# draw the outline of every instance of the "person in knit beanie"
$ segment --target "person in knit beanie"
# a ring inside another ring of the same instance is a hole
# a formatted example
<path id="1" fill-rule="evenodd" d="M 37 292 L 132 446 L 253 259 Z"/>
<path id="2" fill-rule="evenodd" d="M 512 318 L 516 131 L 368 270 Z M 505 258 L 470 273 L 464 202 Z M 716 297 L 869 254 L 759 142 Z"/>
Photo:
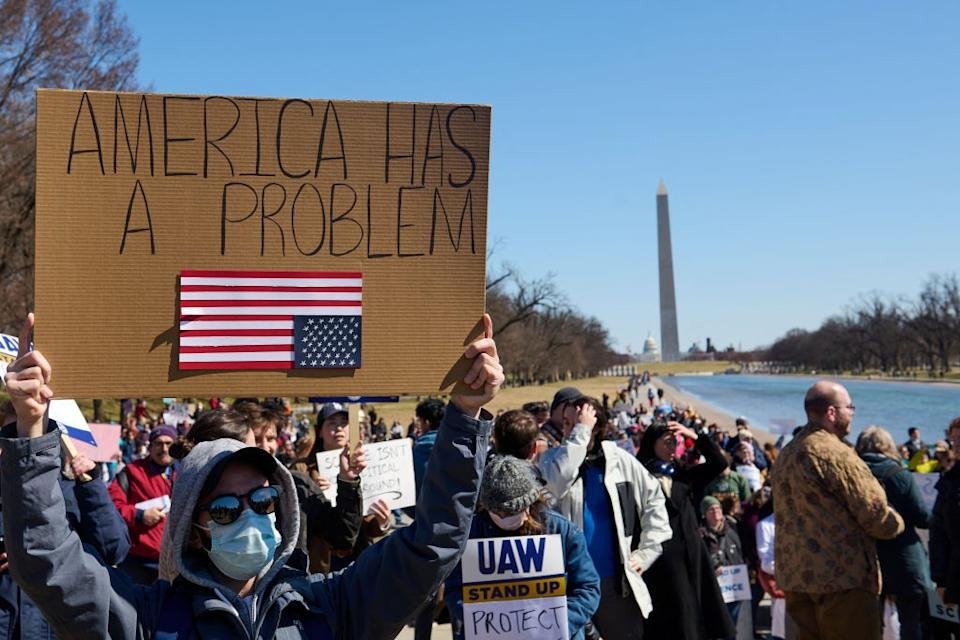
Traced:
<path id="1" fill-rule="evenodd" d="M 480 506 L 490 512 L 495 523 L 499 526 L 505 516 L 514 516 L 525 511 L 540 499 L 541 488 L 531 464 L 512 456 L 503 455 L 492 457 L 485 470 L 480 493 Z"/>
<path id="2" fill-rule="evenodd" d="M 508 455 L 493 455 L 485 468 L 480 490 L 479 509 L 471 525 L 470 540 L 518 536 L 559 535 L 561 539 L 567 584 L 567 621 L 570 640 L 584 640 L 584 627 L 599 606 L 600 598 L 600 579 L 588 551 L 583 533 L 567 519 L 548 508 L 547 500 L 530 462 Z M 462 569 L 459 563 L 444 585 L 444 599 L 450 612 L 454 638 L 460 640 L 464 638 Z"/>

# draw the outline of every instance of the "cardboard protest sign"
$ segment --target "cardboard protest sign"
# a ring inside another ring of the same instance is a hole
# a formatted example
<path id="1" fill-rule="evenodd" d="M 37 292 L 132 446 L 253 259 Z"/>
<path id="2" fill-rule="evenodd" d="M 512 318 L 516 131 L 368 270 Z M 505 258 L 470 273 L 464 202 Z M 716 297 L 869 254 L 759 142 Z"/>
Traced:
<path id="1" fill-rule="evenodd" d="M 412 452 L 412 440 L 407 438 L 364 444 L 367 466 L 361 475 L 361 486 L 363 501 L 363 512 L 367 513 L 372 503 L 381 499 L 385 501 L 391 509 L 413 506 L 416 502 L 415 485 Z M 320 452 L 316 454 L 319 474 L 330 481 L 331 486 L 323 492 L 326 498 L 335 504 L 337 491 L 336 478 L 339 472 L 339 458 L 341 450 Z"/>
<path id="2" fill-rule="evenodd" d="M 37 96 L 36 265 L 36 343 L 56 368 L 56 391 L 70 397 L 249 395 L 391 395 L 445 391 L 467 372 L 462 347 L 479 334 L 484 301 L 490 108 L 484 106 L 39 90 Z M 109 365 L 91 367 L 109 353 Z"/>
<path id="3" fill-rule="evenodd" d="M 749 574 L 746 564 L 736 565 L 721 567 L 717 578 L 723 599 L 725 603 L 729 603 L 739 601 L 751 600 L 751 591 L 749 579 Z"/>
<path id="4" fill-rule="evenodd" d="M 468 540 L 462 560 L 464 633 L 467 640 L 493 638 L 504 640 L 556 640 L 569 638 L 567 611 L 565 569 L 562 543 L 559 535 L 541 535 Z"/>

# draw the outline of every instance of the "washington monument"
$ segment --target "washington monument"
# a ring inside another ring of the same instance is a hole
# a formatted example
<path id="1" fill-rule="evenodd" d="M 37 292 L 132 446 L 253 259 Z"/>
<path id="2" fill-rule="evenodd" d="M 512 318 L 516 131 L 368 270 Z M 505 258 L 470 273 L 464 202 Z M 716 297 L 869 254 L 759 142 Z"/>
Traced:
<path id="1" fill-rule="evenodd" d="M 662 360 L 666 362 L 680 360 L 674 280 L 667 187 L 661 179 L 657 191 L 657 218 L 659 261 L 659 281 Z"/>

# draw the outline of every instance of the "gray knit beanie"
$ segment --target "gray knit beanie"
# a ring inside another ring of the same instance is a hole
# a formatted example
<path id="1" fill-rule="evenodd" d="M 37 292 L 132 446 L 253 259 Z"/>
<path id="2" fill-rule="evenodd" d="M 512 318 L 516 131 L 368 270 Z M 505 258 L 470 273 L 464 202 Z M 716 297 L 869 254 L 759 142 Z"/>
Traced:
<path id="1" fill-rule="evenodd" d="M 541 488 L 530 463 L 508 455 L 492 456 L 485 469 L 482 480 L 480 494 L 480 505 L 489 511 L 510 515 L 519 513 L 537 501 L 541 493 Z"/>

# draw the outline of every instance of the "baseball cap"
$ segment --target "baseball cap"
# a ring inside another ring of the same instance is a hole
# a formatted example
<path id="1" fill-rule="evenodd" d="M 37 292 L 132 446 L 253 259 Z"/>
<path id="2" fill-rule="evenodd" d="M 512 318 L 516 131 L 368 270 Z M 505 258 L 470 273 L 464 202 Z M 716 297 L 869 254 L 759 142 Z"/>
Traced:
<path id="1" fill-rule="evenodd" d="M 331 403 L 326 403 L 322 405 L 317 419 L 318 424 L 322 424 L 328 418 L 339 413 L 349 415 L 345 406 L 338 402 L 333 402 Z"/>
<path id="2" fill-rule="evenodd" d="M 553 398 L 550 409 L 552 413 L 557 408 L 561 406 L 577 400 L 584 396 L 576 387 L 563 387 L 556 392 Z"/>
<path id="3" fill-rule="evenodd" d="M 279 464 L 274 456 L 259 448 L 249 446 L 237 450 L 230 455 L 223 458 L 217 462 L 205 480 L 200 496 L 205 495 L 214 489 L 227 465 L 231 463 L 240 463 L 245 464 L 261 472 L 268 478 L 272 477 Z"/>

